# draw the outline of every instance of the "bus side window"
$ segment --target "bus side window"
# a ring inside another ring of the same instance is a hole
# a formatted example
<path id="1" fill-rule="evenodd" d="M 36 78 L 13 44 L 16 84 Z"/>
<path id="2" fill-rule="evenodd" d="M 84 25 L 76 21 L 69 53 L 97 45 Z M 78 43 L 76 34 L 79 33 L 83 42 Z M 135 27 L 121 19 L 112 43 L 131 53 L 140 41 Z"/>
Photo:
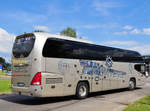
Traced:
<path id="1" fill-rule="evenodd" d="M 135 70 L 143 74 L 145 74 L 145 65 L 143 64 L 136 64 L 134 67 Z"/>

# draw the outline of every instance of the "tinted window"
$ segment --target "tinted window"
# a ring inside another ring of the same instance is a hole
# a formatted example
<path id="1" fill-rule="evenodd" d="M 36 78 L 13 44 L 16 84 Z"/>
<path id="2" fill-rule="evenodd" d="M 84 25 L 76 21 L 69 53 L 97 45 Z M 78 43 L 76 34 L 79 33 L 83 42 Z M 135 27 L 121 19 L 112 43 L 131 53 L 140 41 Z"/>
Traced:
<path id="1" fill-rule="evenodd" d="M 145 71 L 145 65 L 143 64 L 136 64 L 134 67 L 134 69 L 138 71 L 139 72 L 144 73 Z"/>
<path id="2" fill-rule="evenodd" d="M 54 38 L 51 38 L 46 41 L 46 42 L 43 49 L 43 56 L 46 57 L 63 58 L 81 59 L 99 60 L 105 60 L 106 57 L 109 56 L 113 57 L 113 60 L 117 60 L 118 61 L 122 60 L 126 61 L 130 59 L 133 60 L 139 59 L 140 56 L 141 58 L 140 54 L 134 51 L 125 50 L 116 48 L 109 47 L 97 45 L 85 43 L 78 42 L 66 40 Z"/>
<path id="3" fill-rule="evenodd" d="M 33 36 L 23 36 L 21 37 L 17 37 L 13 46 L 13 53 L 14 57 L 19 58 L 28 57 L 33 48 L 35 40 L 35 37 Z"/>

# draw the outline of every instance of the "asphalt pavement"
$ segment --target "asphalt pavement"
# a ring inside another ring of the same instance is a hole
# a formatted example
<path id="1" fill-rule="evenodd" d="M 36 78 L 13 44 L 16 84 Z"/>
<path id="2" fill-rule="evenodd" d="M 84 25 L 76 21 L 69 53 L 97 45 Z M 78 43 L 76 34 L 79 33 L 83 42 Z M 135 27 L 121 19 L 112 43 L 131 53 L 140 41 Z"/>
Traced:
<path id="1" fill-rule="evenodd" d="M 48 98 L 36 98 L 24 96 L 19 96 L 11 94 L 0 95 L 0 111 L 122 111 L 128 105 L 150 93 L 150 79 L 147 79 L 147 84 L 146 82 L 145 86 L 135 89 L 137 90 L 130 91 L 127 89 L 122 89 L 110 91 L 106 91 L 94 93 L 90 94 L 88 98 L 83 100 L 79 100 L 77 99 L 73 96 L 66 97 Z"/>

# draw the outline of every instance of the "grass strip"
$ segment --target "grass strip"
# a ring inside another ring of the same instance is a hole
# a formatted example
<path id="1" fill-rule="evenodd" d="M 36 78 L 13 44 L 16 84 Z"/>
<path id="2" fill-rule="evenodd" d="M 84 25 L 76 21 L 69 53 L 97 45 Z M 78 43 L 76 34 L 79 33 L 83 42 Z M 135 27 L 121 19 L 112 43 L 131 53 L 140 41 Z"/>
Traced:
<path id="1" fill-rule="evenodd" d="M 122 111 L 150 111 L 150 95 L 148 95 L 138 101 L 130 105 L 125 109 Z"/>
<path id="2" fill-rule="evenodd" d="M 9 80 L 0 80 L 0 93 L 10 93 L 11 91 L 11 81 Z"/>

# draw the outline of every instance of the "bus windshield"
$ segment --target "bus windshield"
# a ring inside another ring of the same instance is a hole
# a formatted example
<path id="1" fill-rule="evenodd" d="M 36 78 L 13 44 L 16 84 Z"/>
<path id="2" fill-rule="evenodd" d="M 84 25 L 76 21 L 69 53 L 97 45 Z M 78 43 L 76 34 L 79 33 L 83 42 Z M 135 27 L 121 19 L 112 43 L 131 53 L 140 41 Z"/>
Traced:
<path id="1" fill-rule="evenodd" d="M 13 47 L 13 51 L 11 52 L 13 52 L 13 56 L 17 58 L 21 58 L 28 57 L 33 48 L 35 40 L 35 38 L 32 34 L 32 36 L 26 36 L 16 37 L 16 39 Z"/>

